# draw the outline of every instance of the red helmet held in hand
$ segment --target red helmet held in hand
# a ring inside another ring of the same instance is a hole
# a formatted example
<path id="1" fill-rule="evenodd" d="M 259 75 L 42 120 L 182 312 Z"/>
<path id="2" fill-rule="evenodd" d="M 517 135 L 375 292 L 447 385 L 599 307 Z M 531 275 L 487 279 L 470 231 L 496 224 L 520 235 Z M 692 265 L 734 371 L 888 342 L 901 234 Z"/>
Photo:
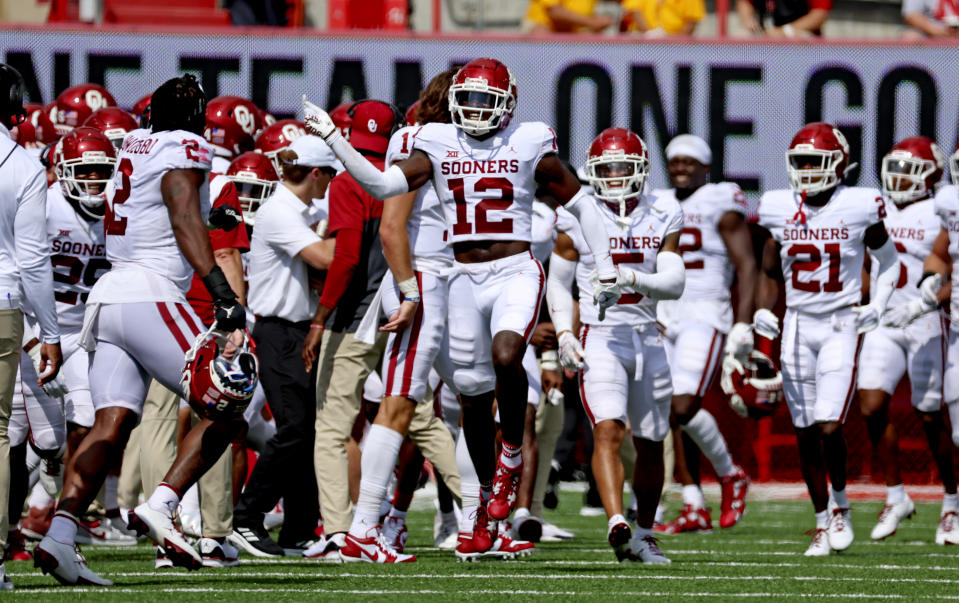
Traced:
<path id="1" fill-rule="evenodd" d="M 192 408 L 202 417 L 217 420 L 232 420 L 242 416 L 252 397 L 258 381 L 258 363 L 247 332 L 242 331 L 242 342 L 237 346 L 223 333 L 212 328 L 199 335 L 186 355 L 181 381 L 182 392 Z"/>
<path id="2" fill-rule="evenodd" d="M 488 58 L 473 59 L 457 72 L 449 89 L 449 108 L 453 123 L 469 135 L 479 137 L 505 128 L 508 124 L 516 105 L 517 91 L 515 80 L 507 67 L 497 60 Z"/>
<path id="3" fill-rule="evenodd" d="M 841 181 L 845 173 L 850 167 L 850 149 L 845 137 L 837 127 L 827 123 L 815 122 L 806 125 L 795 135 L 786 153 L 787 165 L 790 187 L 797 192 L 813 195 L 836 187 Z"/>
<path id="4" fill-rule="evenodd" d="M 760 418 L 772 414 L 783 397 L 782 376 L 770 358 L 758 350 L 754 350 L 745 364 L 730 372 L 724 371 L 721 386 L 723 390 L 730 398 L 729 403 L 737 413 L 744 417 Z"/>
<path id="5" fill-rule="evenodd" d="M 106 107 L 116 107 L 116 101 L 102 85 L 86 83 L 68 88 L 59 95 L 56 100 L 50 116 L 59 134 L 64 135 L 82 124 L 93 112 Z"/>
<path id="6" fill-rule="evenodd" d="M 273 162 L 263 153 L 253 151 L 242 154 L 231 162 L 226 174 L 229 179 L 234 182 L 243 211 L 244 220 L 249 226 L 254 226 L 255 220 L 255 214 L 261 204 L 272 194 L 279 179 L 278 173 L 274 168 Z"/>

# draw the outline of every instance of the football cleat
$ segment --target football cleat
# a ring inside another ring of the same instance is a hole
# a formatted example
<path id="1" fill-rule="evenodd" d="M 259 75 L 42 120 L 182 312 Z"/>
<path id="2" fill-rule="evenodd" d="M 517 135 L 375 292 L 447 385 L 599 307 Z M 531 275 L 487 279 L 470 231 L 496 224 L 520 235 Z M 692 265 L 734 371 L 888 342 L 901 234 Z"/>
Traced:
<path id="1" fill-rule="evenodd" d="M 812 557 L 829 556 L 831 549 L 827 530 L 822 528 L 818 528 L 811 531 L 812 535 L 812 542 L 805 552 L 803 556 Z"/>
<path id="2" fill-rule="evenodd" d="M 734 471 L 721 479 L 721 490 L 722 494 L 721 505 L 720 528 L 728 528 L 734 526 L 743 516 L 745 509 L 745 499 L 750 480 L 741 467 L 736 466 Z"/>
<path id="3" fill-rule="evenodd" d="M 272 557 L 285 556 L 285 551 L 270 536 L 262 525 L 241 525 L 234 521 L 234 531 L 228 538 L 231 543 L 238 548 L 256 557 Z"/>
<path id="4" fill-rule="evenodd" d="M 32 559 L 31 553 L 25 547 L 25 540 L 19 529 L 9 530 L 3 560 L 6 561 L 28 561 Z M 2 568 L 2 562 L 0 562 L 0 568 Z M 2 589 L 2 584 L 0 584 L 0 589 Z"/>
<path id="5" fill-rule="evenodd" d="M 541 519 L 530 515 L 527 509 L 518 509 L 515 514 L 510 530 L 510 535 L 515 539 L 536 543 L 541 541 L 543 533 L 543 524 Z M 525 511 L 525 514 L 520 515 L 520 511 Z"/>
<path id="6" fill-rule="evenodd" d="M 221 543 L 214 539 L 204 537 L 199 540 L 198 546 L 204 567 L 230 567 L 238 565 L 239 561 L 238 557 L 239 553 L 238 549 L 226 541 Z"/>
<path id="7" fill-rule="evenodd" d="M 955 511 L 948 511 L 943 513 L 938 524 L 935 538 L 936 544 L 942 545 L 955 544 L 959 544 L 959 514 Z"/>
<path id="8" fill-rule="evenodd" d="M 3 563 L 0 563 L 0 590 L 14 590 L 14 585 L 7 574 Z"/>
<path id="9" fill-rule="evenodd" d="M 829 525 L 827 529 L 828 539 L 828 543 L 831 549 L 839 552 L 847 549 L 852 544 L 854 537 L 850 509 L 846 508 L 832 507 Z"/>
<path id="10" fill-rule="evenodd" d="M 509 516 L 515 505 L 523 467 L 522 461 L 517 467 L 511 469 L 506 467 L 502 462 L 498 461 L 492 489 L 492 498 L 487 502 L 489 516 L 495 520 L 504 520 Z"/>
<path id="11" fill-rule="evenodd" d="M 457 546 L 455 550 L 455 557 L 458 562 L 471 562 L 480 560 L 503 559 L 511 558 L 512 554 L 507 551 L 503 551 L 498 549 L 494 550 L 492 545 L 484 551 L 477 550 L 473 543 L 473 535 L 466 533 L 459 533 Z"/>
<path id="12" fill-rule="evenodd" d="M 473 548 L 478 552 L 482 553 L 490 549 L 494 543 L 494 539 L 490 532 L 490 519 L 485 505 L 482 504 L 477 507 L 475 512 L 474 527 L 471 540 Z"/>
<path id="13" fill-rule="evenodd" d="M 190 544 L 174 524 L 171 516 L 163 512 L 154 510 L 145 501 L 135 509 L 130 511 L 128 517 L 129 528 L 133 530 L 139 535 L 148 535 L 154 543 L 163 548 L 173 565 L 191 570 L 199 569 L 202 565 L 202 558 Z"/>
<path id="14" fill-rule="evenodd" d="M 100 577 L 86 566 L 85 560 L 75 545 L 70 545 L 58 542 L 47 536 L 37 546 L 34 550 L 34 566 L 43 572 L 52 576 L 63 585 L 81 585 L 108 586 L 112 585 L 112 581 Z"/>
<path id="15" fill-rule="evenodd" d="M 434 545 L 441 550 L 455 550 L 457 543 L 458 523 L 454 512 L 447 515 L 437 512 L 434 524 Z"/>
<path id="16" fill-rule="evenodd" d="M 362 539 L 347 533 L 345 537 L 345 544 L 339 551 L 340 556 L 344 562 L 395 563 L 416 562 L 416 556 L 400 553 L 392 549 L 381 533 L 375 529 L 370 530 L 375 534 Z"/>
<path id="17" fill-rule="evenodd" d="M 49 505 L 41 508 L 31 506 L 27 516 L 21 522 L 21 533 L 27 538 L 34 540 L 42 540 L 50 526 L 54 512 L 54 502 L 51 498 Z"/>
<path id="18" fill-rule="evenodd" d="M 639 536 L 637 535 L 632 538 L 629 544 L 628 554 L 620 560 L 636 563 L 653 564 L 671 564 L 670 560 L 659 547 L 656 539 L 653 535 Z"/>
<path id="19" fill-rule="evenodd" d="M 85 545 L 91 544 L 113 546 L 135 546 L 137 542 L 137 537 L 129 534 L 114 527 L 112 523 L 108 520 L 88 522 L 81 519 L 78 522 L 78 528 L 75 539 L 75 543 Z"/>
<path id="20" fill-rule="evenodd" d="M 174 567 L 172 562 L 167 555 L 165 551 L 162 547 L 157 546 L 155 556 L 155 569 L 165 569 Z"/>
<path id="21" fill-rule="evenodd" d="M 575 537 L 573 533 L 563 529 L 545 520 L 541 519 L 542 525 L 542 534 L 541 541 L 546 542 L 559 542 L 559 541 L 572 539 Z"/>
<path id="22" fill-rule="evenodd" d="M 631 553 L 629 545 L 632 538 L 632 532 L 628 523 L 620 522 L 609 528 L 607 537 L 610 545 L 613 549 L 618 561 L 622 561 L 628 557 Z"/>
<path id="23" fill-rule="evenodd" d="M 907 495 L 904 500 L 892 504 L 886 504 L 878 515 L 878 521 L 871 533 L 871 539 L 876 540 L 882 540 L 896 533 L 897 528 L 900 522 L 904 519 L 911 518 L 915 512 L 915 506 L 912 500 Z"/>
<path id="24" fill-rule="evenodd" d="M 484 557 L 499 557 L 507 559 L 514 559 L 518 557 L 525 557 L 531 555 L 535 549 L 534 543 L 521 540 L 515 540 L 510 537 L 508 532 L 500 532 L 499 536 L 492 547 L 487 551 L 480 554 Z"/>
<path id="25" fill-rule="evenodd" d="M 317 561 L 338 563 L 343 561 L 340 552 L 341 548 L 345 545 L 345 536 L 342 534 L 333 534 L 329 538 L 323 537 L 318 540 L 311 546 L 302 552 L 303 557 Z"/>
<path id="26" fill-rule="evenodd" d="M 712 526 L 710 514 L 710 510 L 701 508 L 697 509 L 690 505 L 684 505 L 683 509 L 677 517 L 673 520 L 664 524 L 654 526 L 655 531 L 668 534 L 675 534 L 693 532 L 707 534 L 712 532 Z"/>
<path id="27" fill-rule="evenodd" d="M 404 551 L 406 542 L 408 537 L 408 529 L 404 519 L 388 516 L 382 526 L 382 533 L 387 542 L 392 549 L 401 553 Z"/>

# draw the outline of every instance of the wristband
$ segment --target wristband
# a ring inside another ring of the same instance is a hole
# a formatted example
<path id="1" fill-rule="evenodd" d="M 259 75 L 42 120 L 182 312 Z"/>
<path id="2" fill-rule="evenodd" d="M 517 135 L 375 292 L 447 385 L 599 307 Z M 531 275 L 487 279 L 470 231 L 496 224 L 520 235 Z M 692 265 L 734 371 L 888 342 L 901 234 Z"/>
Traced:
<path id="1" fill-rule="evenodd" d="M 560 369 L 559 362 L 559 355 L 557 350 L 547 350 L 542 352 L 540 365 L 542 370 L 558 371 Z"/>
<path id="2" fill-rule="evenodd" d="M 417 279 L 414 277 L 398 283 L 398 287 L 402 295 L 404 300 L 419 302 L 421 299 Z"/>
<path id="3" fill-rule="evenodd" d="M 208 292 L 214 300 L 235 300 L 236 296 L 229 284 L 221 268 L 215 265 L 211 271 L 201 279 Z"/>
<path id="4" fill-rule="evenodd" d="M 325 325 L 317 323 L 313 323 L 311 322 L 309 326 L 310 329 L 314 329 L 325 330 Z"/>

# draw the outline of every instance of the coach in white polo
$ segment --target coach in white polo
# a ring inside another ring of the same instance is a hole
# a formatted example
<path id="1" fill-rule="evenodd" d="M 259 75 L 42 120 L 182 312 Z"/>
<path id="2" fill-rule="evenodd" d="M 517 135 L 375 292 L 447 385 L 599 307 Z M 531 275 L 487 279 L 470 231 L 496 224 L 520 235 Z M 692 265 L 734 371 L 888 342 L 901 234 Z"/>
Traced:
<path id="1" fill-rule="evenodd" d="M 46 172 L 39 162 L 13 140 L 9 128 L 21 123 L 26 117 L 23 101 L 24 81 L 20 73 L 8 65 L 0 63 L 0 548 L 5 544 L 8 530 L 8 502 L 10 475 L 8 426 L 24 328 L 22 308 L 29 306 L 39 325 L 40 361 L 37 372 L 45 382 L 55 378 L 62 360 L 59 342 L 59 330 L 54 298 L 53 274 L 46 228 Z M 13 588 L 0 561 L 0 590 Z M 307 456 L 312 459 L 312 446 Z"/>
<path id="2" fill-rule="evenodd" d="M 330 242 L 323 242 L 312 228 L 315 213 L 311 211 L 313 200 L 323 197 L 335 171 L 336 159 L 321 138 L 307 135 L 295 139 L 289 148 L 279 153 L 283 179 L 272 195 L 259 209 L 251 243 L 249 274 L 249 307 L 256 317 L 253 336 L 260 365 L 260 380 L 276 421 L 276 432 L 261 455 L 234 511 L 234 533 L 231 541 L 253 555 L 281 556 L 287 550 L 302 548 L 313 536 L 318 517 L 316 484 L 312 466 L 315 412 L 314 376 L 303 368 L 301 352 L 318 299 L 309 286 L 308 267 L 325 271 L 332 257 Z M 263 516 L 283 497 L 285 520 L 277 544 L 263 528 Z"/>

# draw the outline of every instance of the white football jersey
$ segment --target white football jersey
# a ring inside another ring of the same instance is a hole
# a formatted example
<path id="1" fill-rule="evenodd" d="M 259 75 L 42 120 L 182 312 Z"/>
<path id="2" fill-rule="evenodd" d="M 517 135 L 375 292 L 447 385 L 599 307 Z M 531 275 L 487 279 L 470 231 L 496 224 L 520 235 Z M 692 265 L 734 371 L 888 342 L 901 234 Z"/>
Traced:
<path id="1" fill-rule="evenodd" d="M 901 306 L 921 297 L 917 285 L 923 272 L 924 261 L 931 252 L 935 240 L 941 228 L 940 222 L 935 212 L 935 204 L 932 198 L 912 203 L 903 208 L 899 208 L 893 202 L 887 202 L 884 222 L 887 232 L 898 250 L 900 263 L 900 275 L 894 292 L 889 301 L 888 308 Z M 878 262 L 872 261 L 871 266 L 871 283 L 874 291 L 878 275 Z"/>
<path id="2" fill-rule="evenodd" d="M 62 332 L 79 331 L 83 323 L 84 307 L 91 289 L 103 273 L 109 270 L 110 264 L 106 258 L 103 228 L 101 221 L 88 221 L 79 215 L 64 197 L 59 183 L 55 183 L 47 190 L 46 222 L 50 245 L 58 323 Z"/>
<path id="3" fill-rule="evenodd" d="M 779 246 L 785 284 L 787 308 L 812 313 L 828 313 L 844 307 L 856 305 L 861 301 L 862 271 L 866 250 L 863 240 L 865 231 L 885 217 L 885 203 L 878 189 L 839 185 L 826 205 L 819 208 L 804 204 L 805 225 L 794 219 L 800 204 L 800 195 L 789 189 L 770 191 L 761 197 L 758 209 L 759 224 L 768 229 Z"/>
<path id="4" fill-rule="evenodd" d="M 537 199 L 533 204 L 533 211 L 531 229 L 531 251 L 534 257 L 542 263 L 547 261 L 555 246 L 557 214 L 553 209 Z"/>
<path id="5" fill-rule="evenodd" d="M 644 195 L 636 208 L 627 216 L 631 219 L 630 227 L 624 230 L 616 221 L 619 215 L 603 203 L 598 201 L 609 238 L 610 251 L 614 264 L 646 273 L 654 273 L 656 269 L 656 258 L 663 241 L 667 235 L 681 230 L 683 226 L 682 210 L 675 199 Z M 599 321 L 598 309 L 593 300 L 593 280 L 596 274 L 596 266 L 578 220 L 566 209 L 558 208 L 557 230 L 570 236 L 579 255 L 576 270 L 576 280 L 579 290 L 581 323 L 595 325 L 619 325 L 638 326 L 656 322 L 656 301 L 630 289 L 625 288 L 617 304 L 607 310 L 603 322 Z"/>
<path id="6" fill-rule="evenodd" d="M 202 137 L 183 130 L 153 133 L 145 129 L 137 129 L 127 135 L 118 155 L 115 175 L 107 187 L 107 198 L 104 224 L 107 258 L 112 264 L 111 272 L 100 281 L 93 294 L 97 302 L 112 303 L 180 300 L 189 288 L 194 271 L 179 250 L 161 192 L 161 180 L 167 172 L 177 169 L 196 169 L 208 172 L 211 168 L 212 148 Z M 210 190 L 208 178 L 204 177 L 200 189 L 200 212 L 203 219 L 207 219 L 210 209 Z"/>
<path id="7" fill-rule="evenodd" d="M 735 212 L 745 216 L 748 210 L 748 205 L 744 194 L 737 184 L 724 182 L 716 184 L 709 183 L 700 187 L 689 197 L 679 202 L 684 218 L 684 224 L 681 234 L 679 250 L 684 260 L 686 271 L 686 282 L 683 294 L 679 301 L 730 300 L 730 289 L 734 276 L 734 267 L 729 259 L 726 246 L 718 230 L 719 221 L 728 212 Z M 675 189 L 662 189 L 652 192 L 654 196 L 676 200 Z"/>
<path id="8" fill-rule="evenodd" d="M 447 225 L 441 204 L 433 187 L 425 185 L 418 190 L 413 210 L 407 223 L 408 235 L 415 265 L 417 259 L 436 260 L 451 265 L 453 260 L 452 252 L 447 243 Z M 412 150 L 416 135 L 421 129 L 418 125 L 399 129 L 390 140 L 386 155 L 386 166 L 408 158 Z"/>
<path id="9" fill-rule="evenodd" d="M 948 232 L 949 238 L 949 246 L 948 251 L 953 262 L 953 275 L 959 274 L 959 188 L 952 185 L 948 185 L 941 188 L 936 195 L 934 203 L 936 213 L 940 221 L 940 226 Z M 953 293 L 951 299 L 950 321 L 954 322 L 959 321 L 959 294 Z"/>
<path id="10" fill-rule="evenodd" d="M 415 129 L 412 147 L 423 152 L 431 159 L 433 170 L 433 186 L 442 204 L 452 243 L 488 240 L 531 241 L 531 217 L 536 185 L 534 178 L 536 167 L 545 155 L 558 152 L 553 129 L 540 122 L 514 123 L 482 142 L 467 135 L 454 125 L 433 123 Z"/>

